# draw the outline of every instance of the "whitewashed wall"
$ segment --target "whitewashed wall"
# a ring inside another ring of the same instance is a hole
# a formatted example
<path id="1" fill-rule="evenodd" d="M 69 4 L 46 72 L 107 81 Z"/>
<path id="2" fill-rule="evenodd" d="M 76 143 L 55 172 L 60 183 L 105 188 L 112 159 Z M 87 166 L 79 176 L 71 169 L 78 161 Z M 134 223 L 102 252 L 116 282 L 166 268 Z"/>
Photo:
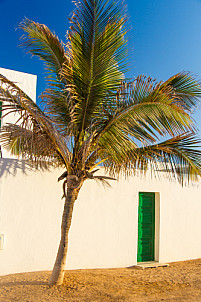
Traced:
<path id="1" fill-rule="evenodd" d="M 75 206 L 70 234 L 69 250 L 67 262 L 67 269 L 86 268 L 102 268 L 131 266 L 137 264 L 138 197 L 139 192 L 156 192 L 156 261 L 167 262 L 192 259 L 201 257 L 201 245 L 200 241 L 201 223 L 201 182 L 187 187 L 182 187 L 175 182 L 170 182 L 162 178 L 159 182 L 148 174 L 146 178 L 132 177 L 127 180 L 113 181 L 111 189 L 105 189 L 92 180 L 85 182 Z M 3 248 L 0 252 L 0 275 L 12 273 L 52 269 L 56 255 L 60 237 L 60 227 L 63 208 L 62 191 L 62 185 L 56 180 L 64 170 L 53 170 L 49 172 L 37 172 L 30 169 L 24 161 L 11 158 L 3 149 L 3 157 L 0 161 L 0 234 L 4 234 L 4 243 Z M 0 72 L 15 82 L 34 100 L 36 96 L 36 76 L 0 68 Z M 12 122 L 15 117 L 9 117 L 10 121 L 5 119 L 2 123 Z"/>
<path id="2" fill-rule="evenodd" d="M 35 102 L 36 102 L 36 88 L 37 76 L 35 75 L 17 71 L 3 68 L 0 68 L 0 74 L 4 75 L 6 77 L 11 81 L 12 81 L 18 86 Z"/>
<path id="3" fill-rule="evenodd" d="M 86 181 L 80 193 L 74 209 L 73 219 L 70 233 L 69 250 L 66 269 L 124 267 L 135 265 L 137 261 L 137 232 L 138 198 L 139 191 L 158 192 L 160 199 L 160 215 L 158 255 L 160 262 L 167 262 L 198 258 L 201 257 L 201 249 L 200 238 L 201 222 L 200 218 L 201 208 L 200 184 L 183 188 L 174 182 L 170 182 L 163 180 L 157 181 L 148 175 L 146 179 L 138 177 L 132 177 L 127 181 L 112 182 L 112 188 L 105 189 L 92 180 Z M 55 259 L 60 237 L 60 227 L 63 208 L 62 191 L 62 184 L 56 180 L 64 170 L 55 170 L 51 172 L 35 172 L 26 167 L 25 162 L 13 159 L 0 159 L 1 170 L 0 175 L 0 234 L 4 234 L 5 238 L 3 250 L 0 250 L 0 275 L 6 274 L 30 271 L 51 270 Z"/>

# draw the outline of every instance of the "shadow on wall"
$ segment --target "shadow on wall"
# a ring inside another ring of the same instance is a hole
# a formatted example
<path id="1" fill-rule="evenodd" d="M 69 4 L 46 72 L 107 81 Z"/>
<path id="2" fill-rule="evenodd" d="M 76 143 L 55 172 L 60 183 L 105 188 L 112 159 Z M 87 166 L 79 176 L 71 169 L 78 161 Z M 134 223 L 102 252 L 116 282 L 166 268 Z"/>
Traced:
<path id="1" fill-rule="evenodd" d="M 28 171 L 33 171 L 35 170 L 27 161 L 18 159 L 14 159 L 2 158 L 0 160 L 0 177 L 2 177 L 4 175 L 16 175 L 16 174 L 19 169 L 22 173 L 27 174 Z"/>

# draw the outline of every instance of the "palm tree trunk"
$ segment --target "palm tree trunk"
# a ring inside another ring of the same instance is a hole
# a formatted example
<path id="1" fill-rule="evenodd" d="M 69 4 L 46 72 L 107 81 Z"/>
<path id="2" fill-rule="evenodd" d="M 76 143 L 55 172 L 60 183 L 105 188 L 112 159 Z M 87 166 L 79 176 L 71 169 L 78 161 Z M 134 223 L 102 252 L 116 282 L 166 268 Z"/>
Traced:
<path id="1" fill-rule="evenodd" d="M 68 246 L 68 235 L 71 224 L 72 217 L 74 204 L 76 199 L 77 199 L 78 191 L 77 189 L 68 188 L 67 191 L 62 219 L 61 230 L 61 238 L 57 255 L 53 270 L 51 276 L 49 280 L 49 284 L 50 286 L 55 285 L 61 285 L 63 282 L 65 269 L 66 261 Z"/>

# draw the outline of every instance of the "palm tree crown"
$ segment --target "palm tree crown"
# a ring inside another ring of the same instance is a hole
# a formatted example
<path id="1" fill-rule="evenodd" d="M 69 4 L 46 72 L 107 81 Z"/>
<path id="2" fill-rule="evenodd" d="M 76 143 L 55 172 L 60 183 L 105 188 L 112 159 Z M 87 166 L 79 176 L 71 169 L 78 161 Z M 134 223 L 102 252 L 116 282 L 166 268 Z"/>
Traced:
<path id="1" fill-rule="evenodd" d="M 13 153 L 30 160 L 36 166 L 60 165 L 65 167 L 66 171 L 59 179 L 65 178 L 68 190 L 77 190 L 75 200 L 84 180 L 88 178 L 93 178 L 102 182 L 112 179 L 122 173 L 126 175 L 134 173 L 138 169 L 145 172 L 150 164 L 153 170 L 164 169 L 182 181 L 185 175 L 192 179 L 201 174 L 201 152 L 195 148 L 199 143 L 195 133 L 196 129 L 192 117 L 192 111 L 197 106 L 201 92 L 201 86 L 191 74 L 183 72 L 176 75 L 164 82 L 157 83 L 148 77 L 138 76 L 132 81 L 127 82 L 124 75 L 127 67 L 127 22 L 126 5 L 105 0 L 82 0 L 75 3 L 76 7 L 70 19 L 70 25 L 66 43 L 61 42 L 46 26 L 27 19 L 22 22 L 20 26 L 25 32 L 23 44 L 31 54 L 37 56 L 44 61 L 47 74 L 47 88 L 41 96 L 43 103 L 42 109 L 37 105 L 16 85 L 3 76 L 0 76 L 1 85 L 0 92 L 3 104 L 2 111 L 9 112 L 19 112 L 18 123 L 5 125 L 1 131 L 1 144 Z M 112 177 L 94 175 L 100 163 L 104 166 Z M 67 198 L 68 203 L 74 194 Z"/>

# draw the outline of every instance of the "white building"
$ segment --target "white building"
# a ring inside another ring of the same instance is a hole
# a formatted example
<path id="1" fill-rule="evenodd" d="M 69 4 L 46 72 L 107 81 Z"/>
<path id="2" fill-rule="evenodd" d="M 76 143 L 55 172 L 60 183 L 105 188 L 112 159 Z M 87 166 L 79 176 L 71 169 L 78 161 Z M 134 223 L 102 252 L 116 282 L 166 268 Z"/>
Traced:
<path id="1" fill-rule="evenodd" d="M 92 180 L 85 181 L 75 205 L 69 241 L 69 249 L 66 269 L 125 267 L 135 265 L 139 261 L 151 261 L 168 262 L 192 259 L 201 257 L 201 245 L 200 241 L 201 223 L 201 182 L 184 187 L 174 181 L 170 182 L 162 176 L 160 181 L 154 178 L 148 173 L 146 179 L 142 177 L 131 177 L 127 180 L 111 181 L 112 188 L 105 189 Z M 47 172 L 33 171 L 24 161 L 3 156 L 0 160 L 0 235 L 0 275 L 21 272 L 45 270 L 51 270 L 56 256 L 60 238 L 60 227 L 64 201 L 61 199 L 62 193 L 62 184 L 56 181 L 63 171 L 58 169 Z M 35 80 L 32 81 L 32 88 L 35 92 Z M 30 76 L 24 73 L 21 79 L 28 77 Z"/>

